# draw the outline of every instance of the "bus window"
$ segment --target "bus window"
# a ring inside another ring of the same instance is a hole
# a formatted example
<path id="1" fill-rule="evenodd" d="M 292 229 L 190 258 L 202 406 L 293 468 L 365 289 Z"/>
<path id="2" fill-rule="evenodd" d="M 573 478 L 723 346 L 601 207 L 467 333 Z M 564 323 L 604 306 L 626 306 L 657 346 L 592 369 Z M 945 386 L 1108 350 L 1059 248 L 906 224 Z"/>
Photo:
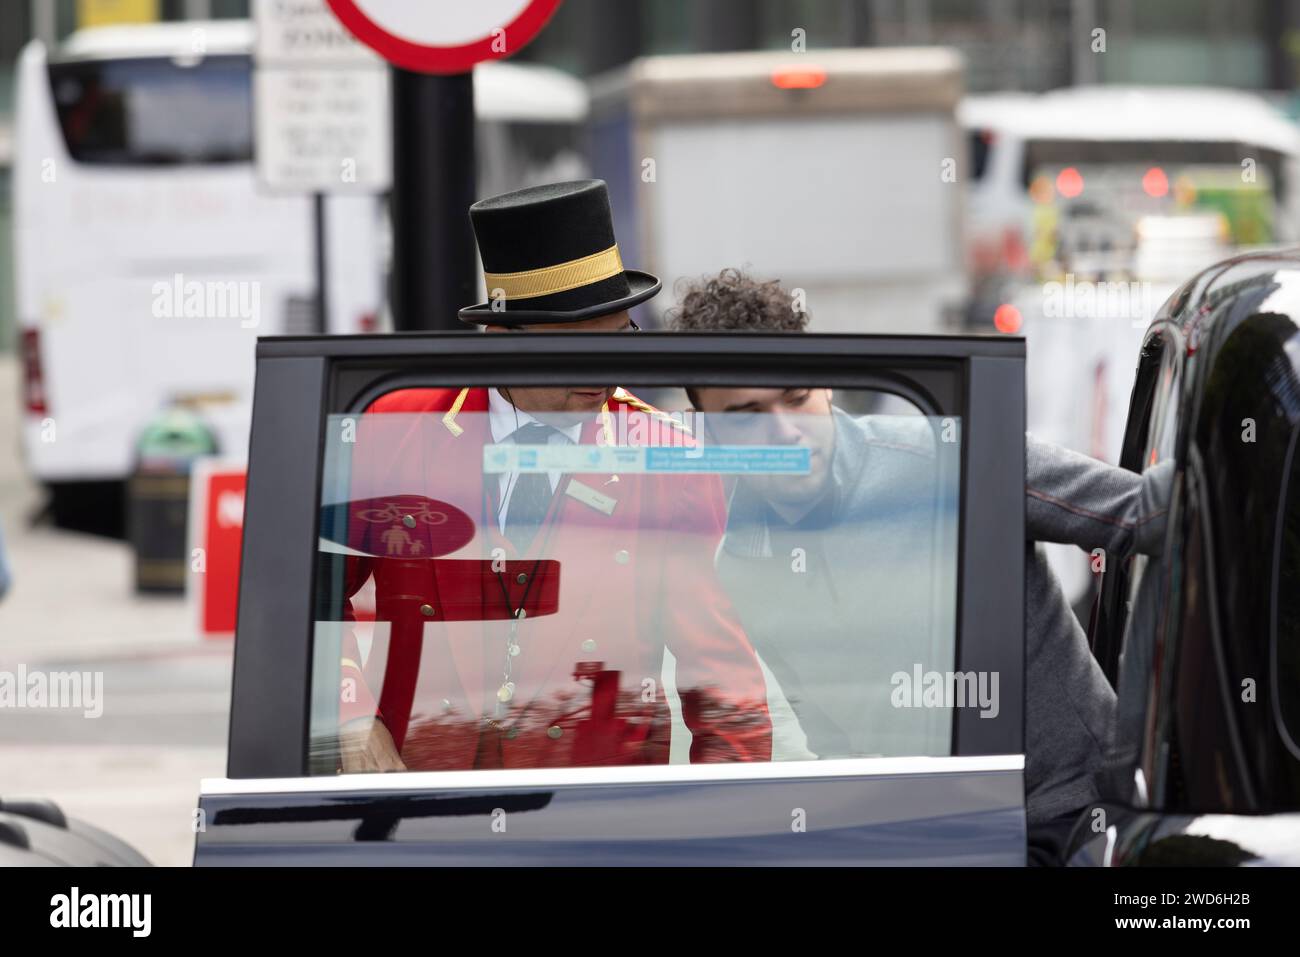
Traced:
<path id="1" fill-rule="evenodd" d="M 190 66 L 174 59 L 150 58 L 58 63 L 50 66 L 50 80 L 59 121 L 69 154 L 78 162 L 98 164 L 143 165 L 250 162 L 252 158 L 252 113 L 249 58 L 245 56 L 209 56 Z"/>

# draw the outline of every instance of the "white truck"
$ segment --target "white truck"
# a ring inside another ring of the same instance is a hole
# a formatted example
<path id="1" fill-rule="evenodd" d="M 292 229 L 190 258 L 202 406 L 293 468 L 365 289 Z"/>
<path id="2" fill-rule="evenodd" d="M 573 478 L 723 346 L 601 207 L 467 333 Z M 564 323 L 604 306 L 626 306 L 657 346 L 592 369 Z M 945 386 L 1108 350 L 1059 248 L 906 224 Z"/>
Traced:
<path id="1" fill-rule="evenodd" d="M 998 330 L 1027 336 L 1028 426 L 1042 436 L 1112 462 L 1117 461 L 1138 348 L 1147 323 L 1170 292 L 1198 270 L 1233 253 L 1300 241 L 1300 129 L 1259 96 L 1243 91 L 1197 88 L 1108 86 L 1071 88 L 1038 95 L 971 97 L 959 110 L 969 136 L 984 142 L 983 176 L 971 183 L 968 218 L 974 258 L 1004 277 L 1000 300 L 989 300 L 989 319 L 999 301 L 1014 310 Z"/>
<path id="2" fill-rule="evenodd" d="M 648 57 L 592 82 L 592 136 L 593 172 L 608 182 L 624 260 L 660 275 L 669 291 L 651 302 L 658 315 L 673 304 L 672 283 L 737 266 L 803 291 L 814 331 L 927 333 L 943 331 L 947 313 L 959 307 L 967 293 L 962 236 L 964 143 L 955 112 L 964 84 L 960 55 L 946 48 L 891 48 L 780 53 L 766 52 Z"/>

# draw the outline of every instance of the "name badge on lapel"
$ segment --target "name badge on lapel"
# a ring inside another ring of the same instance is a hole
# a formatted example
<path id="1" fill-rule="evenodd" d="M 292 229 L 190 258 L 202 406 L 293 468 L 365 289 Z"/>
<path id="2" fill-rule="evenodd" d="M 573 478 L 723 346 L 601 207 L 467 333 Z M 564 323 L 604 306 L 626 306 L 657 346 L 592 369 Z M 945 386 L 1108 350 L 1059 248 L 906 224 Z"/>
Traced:
<path id="1" fill-rule="evenodd" d="M 578 480 L 570 479 L 564 493 L 587 506 L 601 512 L 606 515 L 612 515 L 618 500 L 602 493 Z"/>

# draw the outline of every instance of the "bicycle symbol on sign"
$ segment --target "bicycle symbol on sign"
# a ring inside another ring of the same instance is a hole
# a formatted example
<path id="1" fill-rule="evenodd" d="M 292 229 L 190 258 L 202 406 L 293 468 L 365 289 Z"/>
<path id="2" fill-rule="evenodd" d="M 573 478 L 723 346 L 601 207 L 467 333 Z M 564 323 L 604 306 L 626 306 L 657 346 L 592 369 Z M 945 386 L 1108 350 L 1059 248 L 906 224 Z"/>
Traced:
<path id="1" fill-rule="evenodd" d="M 427 525 L 442 525 L 449 519 L 446 513 L 431 508 L 427 502 L 423 503 L 416 507 L 407 509 L 394 502 L 386 502 L 384 508 L 361 509 L 355 513 L 357 517 L 367 522 L 382 523 L 399 521 L 409 515 Z"/>

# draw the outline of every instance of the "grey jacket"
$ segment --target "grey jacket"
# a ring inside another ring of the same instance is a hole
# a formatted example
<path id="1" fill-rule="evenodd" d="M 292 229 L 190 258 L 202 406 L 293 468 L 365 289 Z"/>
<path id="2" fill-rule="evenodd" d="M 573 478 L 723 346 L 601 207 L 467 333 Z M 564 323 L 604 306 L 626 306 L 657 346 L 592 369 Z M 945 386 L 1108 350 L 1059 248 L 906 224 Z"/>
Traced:
<path id="1" fill-rule="evenodd" d="M 1108 564 L 1135 554 L 1158 555 L 1163 543 L 1168 502 L 1169 460 L 1140 475 L 1026 435 L 1026 780 L 1028 819 L 1031 824 L 1077 810 L 1097 799 L 1096 781 L 1115 734 L 1116 698 L 1087 645 L 1087 639 L 1037 541 L 1073 544 L 1089 552 L 1101 548 Z"/>
<path id="2" fill-rule="evenodd" d="M 777 519 L 752 482 L 741 480 L 731 496 L 727 529 L 716 562 L 719 577 L 759 655 L 772 673 L 807 739 L 806 751 L 821 758 L 950 754 L 952 717 L 944 708 L 895 706 L 893 676 L 953 668 L 954 653 L 960 445 L 937 443 L 929 421 L 919 416 L 866 416 L 855 419 L 837 410 L 829 497 L 800 521 L 790 524 Z M 791 744 L 783 702 L 774 701 L 774 756 L 802 756 Z"/>
<path id="3" fill-rule="evenodd" d="M 831 498 L 794 526 L 779 520 L 744 479 L 736 485 L 717 562 L 719 576 L 757 650 L 790 703 L 811 753 L 821 756 L 950 754 L 951 714 L 945 709 L 898 706 L 898 674 L 952 668 L 955 627 L 958 445 L 937 442 L 929 421 L 919 416 L 850 416 L 836 409 Z M 1159 547 L 1163 514 L 1144 478 L 1037 440 L 1027 437 L 1026 558 L 1026 800 L 1031 825 L 1079 809 L 1096 797 L 1095 781 L 1113 732 L 1115 697 L 1088 649 L 1086 638 L 1035 539 L 1105 549 L 1110 560 Z M 792 555 L 806 567 L 792 575 Z"/>

